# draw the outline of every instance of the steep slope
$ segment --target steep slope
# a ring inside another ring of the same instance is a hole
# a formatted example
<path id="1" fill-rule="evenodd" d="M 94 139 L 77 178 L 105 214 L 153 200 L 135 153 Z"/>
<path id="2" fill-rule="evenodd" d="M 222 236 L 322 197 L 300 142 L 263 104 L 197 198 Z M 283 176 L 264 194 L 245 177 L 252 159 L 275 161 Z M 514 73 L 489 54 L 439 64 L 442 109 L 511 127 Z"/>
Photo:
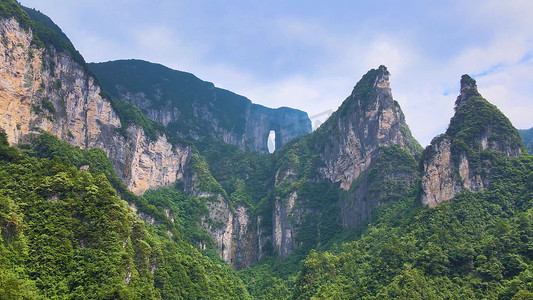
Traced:
<path id="1" fill-rule="evenodd" d="M 449 203 L 444 203 L 434 208 L 417 205 L 418 197 L 406 198 L 384 209 L 377 220 L 365 230 L 360 238 L 329 251 L 312 251 L 301 265 L 293 295 L 285 297 L 295 299 L 504 299 L 531 299 L 533 295 L 531 273 L 533 269 L 531 246 L 533 239 L 533 184 L 533 156 L 523 155 L 516 157 L 508 157 L 501 155 L 492 161 L 492 175 L 491 188 L 476 193 L 464 190 Z"/>
<path id="2" fill-rule="evenodd" d="M 146 131 L 137 124 L 122 124 L 128 122 L 124 116 L 117 113 L 116 106 L 109 98 L 103 97 L 99 86 L 79 55 L 72 55 L 74 48 L 64 46 L 69 42 L 41 23 L 33 22 L 39 26 L 24 29 L 15 18 L 4 17 L 0 21 L 0 31 L 4 40 L 0 45 L 0 75 L 2 82 L 0 93 L 0 128 L 6 131 L 10 144 L 22 141 L 27 134 L 43 130 L 49 132 L 74 145 L 84 148 L 98 147 L 104 150 L 113 161 L 116 171 L 130 189 L 136 193 L 141 193 L 148 189 L 161 185 L 172 184 L 175 180 L 184 178 L 186 166 L 192 150 L 188 144 L 170 144 L 166 136 L 160 133 Z M 46 37 L 43 44 L 37 41 L 39 33 Z M 33 10 L 32 15 L 40 15 Z"/>
<path id="3" fill-rule="evenodd" d="M 497 156 L 501 155 L 511 157 L 520 155 L 523 150 L 523 145 L 518 132 L 506 117 L 493 105 L 488 102 L 479 94 L 475 80 L 464 74 L 461 79 L 461 91 L 455 104 L 455 113 L 445 134 L 435 138 L 425 150 L 423 155 L 422 204 L 433 206 L 443 202 L 449 201 L 463 189 L 475 191 L 490 187 L 491 179 L 492 160 Z"/>
<path id="4" fill-rule="evenodd" d="M 228 202 L 228 197 L 218 183 L 213 179 L 202 158 L 191 143 L 177 138 L 169 138 L 162 125 L 149 120 L 133 105 L 113 98 L 101 90 L 99 84 L 69 40 L 49 18 L 34 10 L 26 9 L 27 13 L 13 1 L 1 2 L 0 32 L 3 38 L 0 44 L 0 129 L 4 130 L 10 143 L 15 144 L 26 142 L 31 135 L 48 132 L 69 143 L 84 149 L 101 148 L 112 161 L 114 169 L 129 190 L 137 194 L 162 186 L 173 186 L 177 182 L 181 182 L 181 189 L 192 196 L 198 197 L 210 208 L 202 220 L 202 226 L 211 234 L 220 256 L 229 262 L 233 248 L 233 209 Z"/>
<path id="5" fill-rule="evenodd" d="M 343 189 L 348 190 L 355 179 L 369 167 L 373 152 L 380 146 L 398 145 L 413 155 L 421 151 L 420 146 L 412 136 L 406 123 L 405 118 L 397 102 L 393 100 L 389 79 L 390 74 L 384 66 L 380 66 L 378 69 L 374 69 L 365 74 L 355 87 L 352 93 L 336 112 L 318 129 L 315 135 L 316 146 L 326 165 L 323 171 L 329 179 L 335 182 L 340 182 Z"/>
<path id="6" fill-rule="evenodd" d="M 288 142 L 296 137 L 311 133 L 311 122 L 305 112 L 285 107 L 273 109 L 252 103 L 249 99 L 226 90 L 215 87 L 212 83 L 203 81 L 191 74 L 170 69 L 161 65 L 139 60 L 120 60 L 102 63 L 92 63 L 88 65 L 98 77 L 105 90 L 118 99 L 129 102 L 140 108 L 142 112 L 152 120 L 164 124 L 168 129 L 170 133 L 185 138 L 197 139 L 201 137 L 212 137 L 236 146 L 243 150 L 264 153 L 268 153 L 267 140 L 270 130 L 274 130 L 276 134 L 276 149 L 280 149 Z"/>
<path id="7" fill-rule="evenodd" d="M 520 135 L 525 146 L 528 152 L 531 154 L 533 153 L 533 128 L 528 129 L 520 130 L 519 131 Z"/>
<path id="8" fill-rule="evenodd" d="M 263 239 L 271 242 L 275 251 L 285 258 L 295 249 L 300 247 L 311 249 L 325 243 L 345 228 L 354 228 L 364 223 L 371 215 L 374 209 L 382 204 L 399 199 L 402 195 L 409 192 L 411 185 L 418 177 L 415 156 L 419 154 L 421 148 L 411 135 L 399 106 L 392 98 L 389 81 L 389 73 L 383 65 L 364 75 L 355 87 L 352 93 L 335 113 L 314 133 L 289 144 L 278 155 L 275 179 L 275 187 L 271 207 L 273 215 L 272 225 L 272 236 Z"/>
<path id="9" fill-rule="evenodd" d="M 320 145 L 304 138 L 290 144 L 286 153 L 279 158 L 277 179 L 283 184 L 277 186 L 276 205 L 289 214 L 281 221 L 289 224 L 280 227 L 289 229 L 281 245 L 296 247 L 285 261 L 268 259 L 239 273 L 253 297 L 261 299 L 530 299 L 533 295 L 531 273 L 533 269 L 531 245 L 533 238 L 533 156 L 522 153 L 523 147 L 516 131 L 505 116 L 480 96 L 471 77 L 463 76 L 461 93 L 456 104 L 456 111 L 446 135 L 437 137 L 418 160 L 426 178 L 434 170 L 439 174 L 446 174 L 444 185 L 458 177 L 471 185 L 464 185 L 452 196 L 454 201 L 442 203 L 435 207 L 423 205 L 425 182 L 420 186 L 417 174 L 417 162 L 409 153 L 408 147 L 397 145 L 378 147 L 371 158 L 373 162 L 356 178 L 348 191 L 340 190 L 340 201 L 328 199 L 323 186 L 313 189 L 329 173 L 309 172 L 309 170 L 324 170 L 321 159 L 313 156 L 310 147 Z M 359 223 L 359 228 L 351 232 L 345 229 L 331 240 L 322 237 L 322 231 L 328 228 L 320 217 L 300 227 L 301 221 L 313 215 L 326 214 L 329 220 L 339 220 L 338 211 L 331 210 L 332 205 L 341 208 L 342 217 L 356 218 L 358 213 L 345 209 L 347 195 L 357 195 L 365 190 L 366 200 L 355 205 L 359 213 L 373 203 L 374 214 L 369 224 Z M 320 201 L 304 201 L 308 194 L 315 195 Z M 309 241 L 314 242 L 306 251 L 300 251 Z M 483 186 L 475 193 L 476 181 L 482 182 Z M 321 137 L 327 137 L 336 131 L 329 131 Z M 313 185 L 299 188 L 311 180 Z M 309 176 L 302 181 L 302 171 Z M 369 183 L 373 187 L 369 189 L 363 187 Z M 445 140 L 449 147 L 441 147 Z M 456 166 L 466 166 L 466 171 Z M 316 164 L 310 167 L 314 158 Z"/>
<path id="10" fill-rule="evenodd" d="M 0 131 L 0 235 L 0 299 L 51 299 L 55 298 L 104 299 L 177 299 L 181 298 L 212 299 L 227 297 L 238 299 L 249 298 L 241 281 L 234 275 L 227 265 L 204 255 L 182 239 L 183 234 L 178 215 L 167 217 L 164 212 L 171 210 L 170 206 L 157 207 L 147 205 L 144 198 L 130 195 L 130 205 L 137 204 L 137 209 L 132 211 L 126 202 L 119 198 L 107 178 L 113 172 L 105 155 L 100 149 L 82 150 L 62 142 L 48 134 L 42 134 L 24 147 L 26 154 L 8 146 L 5 132 Z"/>

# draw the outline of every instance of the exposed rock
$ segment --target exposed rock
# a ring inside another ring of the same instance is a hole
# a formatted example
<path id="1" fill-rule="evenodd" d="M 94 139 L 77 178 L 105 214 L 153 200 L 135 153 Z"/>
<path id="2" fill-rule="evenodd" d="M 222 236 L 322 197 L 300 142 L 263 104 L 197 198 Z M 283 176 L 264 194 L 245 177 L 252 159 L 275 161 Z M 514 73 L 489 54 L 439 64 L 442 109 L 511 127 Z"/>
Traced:
<path id="1" fill-rule="evenodd" d="M 109 101 L 100 95 L 100 88 L 86 69 L 65 53 L 58 53 L 51 45 L 46 48 L 39 48 L 32 44 L 32 33 L 21 28 L 15 18 L 0 20 L 0 31 L 5 39 L 0 45 L 0 126 L 6 133 L 10 143 L 18 143 L 25 135 L 43 130 L 53 134 L 59 138 L 82 148 L 98 147 L 104 150 L 114 164 L 115 169 L 130 190 L 137 194 L 141 194 L 148 189 L 171 184 L 185 176 L 185 170 L 191 150 L 189 145 L 171 145 L 163 134 L 153 140 L 149 139 L 141 127 L 131 126 L 127 129 L 128 137 L 121 136 L 116 129 L 120 128 L 121 122 Z"/>
<path id="2" fill-rule="evenodd" d="M 264 153 L 268 153 L 267 139 L 271 130 L 276 131 L 276 149 L 280 149 L 289 141 L 299 136 L 305 135 L 311 132 L 311 122 L 305 112 L 285 107 L 274 109 L 255 104 L 248 99 L 226 90 L 216 88 L 212 83 L 203 81 L 191 74 L 170 69 L 161 65 L 138 60 L 122 60 L 89 65 L 99 78 L 105 89 L 117 98 L 131 103 L 139 107 L 146 116 L 155 121 L 164 124 L 170 131 L 181 137 L 197 139 L 206 136 L 215 138 L 238 147 L 242 150 Z"/>
<path id="3" fill-rule="evenodd" d="M 223 197 L 219 195 L 215 196 L 217 197 L 209 196 L 210 200 L 207 200 L 207 205 L 209 212 L 208 220 L 204 217 L 201 226 L 206 229 L 212 237 L 215 243 L 220 256 L 227 262 L 231 263 L 233 243 L 233 238 L 234 216 L 229 206 Z"/>
<path id="4" fill-rule="evenodd" d="M 446 134 L 435 138 L 424 151 L 422 163 L 423 167 L 422 188 L 422 203 L 429 206 L 435 206 L 443 202 L 451 201 L 461 190 L 466 189 L 472 191 L 477 191 L 490 186 L 491 169 L 490 156 L 483 159 L 478 153 L 492 151 L 499 155 L 510 156 L 521 155 L 523 146 L 517 131 L 506 117 L 495 107 L 482 98 L 478 91 L 475 80 L 464 74 L 461 79 L 461 92 L 457 99 L 455 109 L 456 113 L 452 118 Z"/>
<path id="5" fill-rule="evenodd" d="M 317 130 L 328 131 L 322 135 L 326 140 L 321 154 L 326 165 L 323 171 L 326 177 L 335 182 L 341 182 L 341 188 L 348 190 L 352 184 L 363 172 L 369 168 L 372 162 L 372 154 L 378 147 L 383 146 L 399 145 L 407 150 L 412 154 L 419 152 L 421 148 L 412 136 L 405 122 L 405 118 L 397 102 L 393 100 L 389 80 L 390 74 L 384 66 L 380 66 L 379 69 L 368 72 L 355 87 L 352 93 L 336 113 Z"/>
<path id="6" fill-rule="evenodd" d="M 424 173 L 422 180 L 422 184 L 424 196 L 422 198 L 422 203 L 431 207 L 433 207 L 442 202 L 450 201 L 461 189 L 461 183 L 459 179 L 455 178 L 454 171 L 455 170 L 451 152 L 451 138 L 447 136 L 442 136 L 431 143 L 426 150 L 426 152 L 431 152 L 433 156 L 431 159 L 427 159 L 423 161 Z M 461 173 L 465 173 L 464 169 Z M 463 168 L 466 166 L 462 164 Z"/>
<path id="7" fill-rule="evenodd" d="M 320 222 L 325 222 L 332 226 L 329 230 L 336 230 L 334 224 L 339 219 L 339 228 L 353 228 L 358 226 L 370 217 L 373 210 L 378 206 L 399 199 L 391 194 L 405 193 L 411 184 L 418 179 L 417 164 L 413 155 L 418 155 L 422 149 L 411 134 L 399 105 L 392 97 L 389 80 L 390 75 L 385 66 L 381 66 L 368 72 L 357 84 L 350 95 L 335 113 L 312 134 L 299 140 L 283 153 L 281 166 L 276 173 L 275 185 L 283 190 L 290 186 L 291 192 L 285 197 L 277 198 L 273 205 L 273 229 L 272 238 L 274 249 L 281 257 L 286 257 L 297 247 L 301 246 L 301 227 L 305 220 L 313 220 L 305 226 L 316 226 L 315 231 L 318 237 L 311 237 L 307 227 L 307 240 L 316 240 L 315 248 L 324 237 L 320 237 L 321 231 Z M 304 182 L 311 183 L 305 187 L 311 189 L 310 185 L 324 184 L 324 188 L 330 189 L 329 195 L 325 194 L 320 196 L 328 199 L 315 199 L 317 195 L 302 196 L 300 189 Z M 342 197 L 342 201 L 329 197 L 338 192 L 336 183 L 345 191 L 333 197 Z M 316 202 L 328 202 L 330 207 L 325 206 L 321 207 Z M 324 216 L 324 209 L 329 209 L 329 215 Z M 401 162 L 393 161 L 399 157 Z M 302 166 L 307 164 L 311 170 Z M 372 175 L 367 174 L 373 170 Z"/>
<path id="8" fill-rule="evenodd" d="M 246 206 L 239 205 L 235 210 L 233 221 L 233 232 L 234 236 L 231 263 L 235 269 L 242 269 L 255 263 L 258 261 L 259 257 L 257 248 L 256 233 L 254 229 L 256 227 L 250 219 L 250 212 Z"/>

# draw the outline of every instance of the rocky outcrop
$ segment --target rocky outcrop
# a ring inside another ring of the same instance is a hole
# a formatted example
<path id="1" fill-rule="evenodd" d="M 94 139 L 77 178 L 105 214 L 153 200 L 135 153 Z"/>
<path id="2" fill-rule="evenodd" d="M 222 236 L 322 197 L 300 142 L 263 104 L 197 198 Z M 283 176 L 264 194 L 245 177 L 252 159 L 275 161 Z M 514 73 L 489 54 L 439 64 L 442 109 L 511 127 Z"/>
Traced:
<path id="1" fill-rule="evenodd" d="M 464 175 L 468 178 L 469 171 L 468 162 L 465 158 L 464 154 L 460 155 L 460 163 L 459 168 L 456 168 L 452 155 L 451 146 L 452 142 L 450 137 L 444 135 L 433 140 L 430 146 L 425 150 L 426 158 L 423 163 L 424 175 L 422 178 L 422 188 L 423 190 L 422 203 L 431 207 L 433 207 L 443 202 L 450 201 L 456 194 L 460 192 L 463 187 L 462 176 L 458 176 L 457 172 Z"/>
<path id="2" fill-rule="evenodd" d="M 381 146 L 399 145 L 414 154 L 421 150 L 419 145 L 412 136 L 406 123 L 405 118 L 397 102 L 393 100 L 389 80 L 390 74 L 384 66 L 380 66 L 378 69 L 369 71 L 355 87 L 352 93 L 333 116 L 322 125 L 318 134 L 324 137 L 323 150 L 320 152 L 325 164 L 323 171 L 326 177 L 335 182 L 340 182 L 343 189 L 348 190 L 354 181 L 372 165 L 372 154 Z"/>
<path id="3" fill-rule="evenodd" d="M 282 257 L 288 256 L 295 248 L 305 244 L 313 248 L 328 240 L 329 235 L 345 228 L 355 228 L 366 221 L 377 206 L 399 199 L 418 178 L 417 164 L 414 155 L 419 155 L 422 149 L 411 135 L 403 114 L 397 102 L 393 100 L 389 80 L 390 75 L 385 66 L 380 66 L 364 75 L 354 88 L 351 94 L 323 125 L 310 135 L 300 139 L 282 152 L 275 179 L 275 184 L 279 195 L 273 203 L 273 223 L 272 242 L 275 250 Z"/>
<path id="4" fill-rule="evenodd" d="M 163 134 L 154 139 L 148 138 L 142 128 L 134 125 L 127 128 L 127 138 L 116 130 L 121 127 L 121 122 L 111 103 L 100 95 L 100 87 L 86 69 L 65 52 L 57 52 L 53 45 L 49 45 L 45 48 L 39 47 L 32 43 L 33 33 L 20 27 L 19 23 L 13 18 L 0 20 L 0 31 L 4 39 L 0 46 L 0 126 L 6 133 L 10 143 L 16 143 L 22 140 L 25 135 L 43 130 L 51 133 L 63 140 L 82 148 L 98 147 L 105 151 L 113 163 L 116 171 L 130 190 L 137 194 L 143 193 L 146 189 L 171 184 L 187 175 L 185 171 L 191 148 L 186 145 L 171 145 Z"/>
<path id="5" fill-rule="evenodd" d="M 147 117 L 166 126 L 170 132 L 184 138 L 190 138 L 197 139 L 205 136 L 215 138 L 238 147 L 242 150 L 264 153 L 268 153 L 267 139 L 271 129 L 276 132 L 276 149 L 280 149 L 289 141 L 299 136 L 311 133 L 311 122 L 305 112 L 285 107 L 274 109 L 255 104 L 248 99 L 226 90 L 216 88 L 212 83 L 203 81 L 191 74 L 170 69 L 160 65 L 138 60 L 123 60 L 88 65 L 96 73 L 105 89 L 115 97 L 138 106 Z"/>
<path id="6" fill-rule="evenodd" d="M 490 156 L 483 156 L 479 154 L 489 152 L 510 157 L 520 155 L 523 147 L 518 131 L 514 128 L 508 119 L 495 107 L 482 98 L 478 91 L 475 80 L 464 74 L 461 79 L 461 87 L 460 94 L 455 103 L 455 114 L 446 133 L 434 139 L 424 151 L 422 161 L 423 171 L 422 184 L 422 203 L 431 207 L 443 202 L 451 201 L 461 190 L 466 189 L 472 191 L 477 191 L 490 186 L 490 179 L 491 171 Z"/>

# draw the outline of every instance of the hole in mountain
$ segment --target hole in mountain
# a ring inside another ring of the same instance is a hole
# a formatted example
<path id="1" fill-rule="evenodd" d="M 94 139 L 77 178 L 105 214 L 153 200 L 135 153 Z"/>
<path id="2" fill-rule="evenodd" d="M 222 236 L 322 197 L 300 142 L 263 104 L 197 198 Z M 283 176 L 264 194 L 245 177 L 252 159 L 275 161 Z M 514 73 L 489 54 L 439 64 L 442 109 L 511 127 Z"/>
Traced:
<path id="1" fill-rule="evenodd" d="M 271 130 L 268 137 L 267 141 L 268 151 L 269 153 L 273 153 L 275 151 L 276 147 L 276 135 L 274 130 Z"/>

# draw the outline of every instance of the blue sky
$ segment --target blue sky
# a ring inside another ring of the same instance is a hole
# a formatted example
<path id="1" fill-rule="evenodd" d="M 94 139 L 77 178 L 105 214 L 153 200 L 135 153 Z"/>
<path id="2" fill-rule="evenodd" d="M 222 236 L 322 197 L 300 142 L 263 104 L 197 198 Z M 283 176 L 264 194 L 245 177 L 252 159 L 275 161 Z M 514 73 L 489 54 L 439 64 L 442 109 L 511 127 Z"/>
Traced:
<path id="1" fill-rule="evenodd" d="M 481 94 L 502 110 L 518 128 L 533 128 L 533 1 L 328 1 L 225 1 L 101 0 L 83 1 L 61 0 L 20 0 L 23 5 L 38 9 L 52 18 L 69 37 L 89 63 L 119 59 L 136 58 L 163 64 L 174 69 L 190 72 L 218 86 L 246 96 L 255 102 L 272 107 L 287 106 L 305 110 L 310 116 L 336 109 L 350 93 L 356 83 L 365 72 L 384 63 L 390 71 L 393 96 L 400 103 L 412 132 L 424 147 L 435 136 L 444 132 L 453 113 L 453 104 L 458 93 L 460 76 L 466 73 L 476 77 Z"/>

